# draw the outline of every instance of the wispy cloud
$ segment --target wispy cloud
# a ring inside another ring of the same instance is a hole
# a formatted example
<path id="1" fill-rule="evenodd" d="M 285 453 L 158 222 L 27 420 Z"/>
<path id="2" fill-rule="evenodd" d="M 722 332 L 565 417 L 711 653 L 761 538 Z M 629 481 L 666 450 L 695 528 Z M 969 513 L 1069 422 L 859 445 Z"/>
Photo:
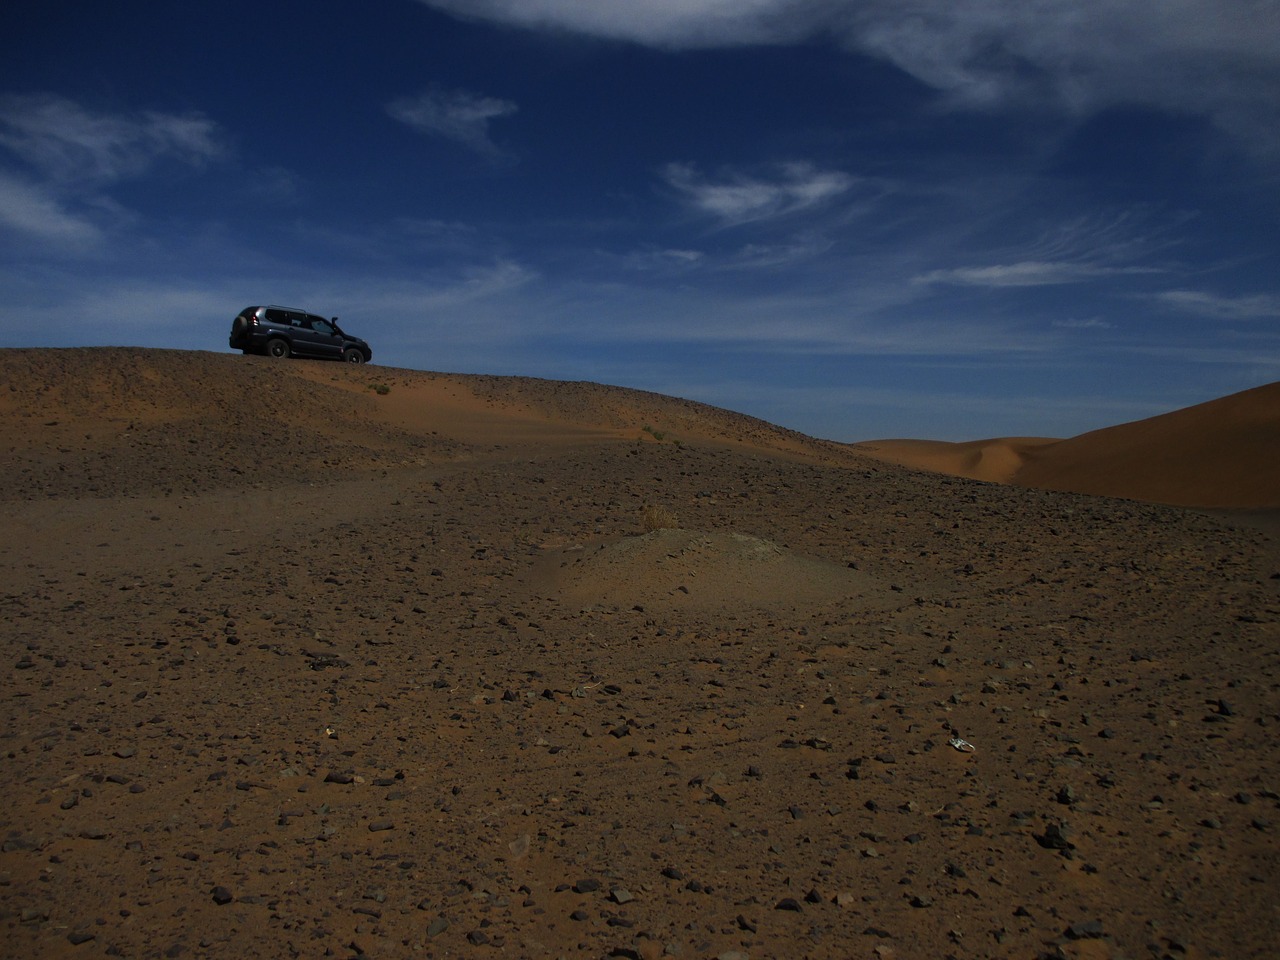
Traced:
<path id="1" fill-rule="evenodd" d="M 706 261 L 706 252 L 685 248 L 657 248 L 647 246 L 627 254 L 620 259 L 620 263 L 633 270 L 660 273 L 681 273 L 697 266 Z"/>
<path id="2" fill-rule="evenodd" d="M 793 162 L 782 165 L 771 179 L 732 172 L 715 181 L 704 176 L 691 164 L 671 163 L 663 171 L 663 178 L 691 207 L 727 225 L 777 218 L 824 205 L 850 190 L 857 181 L 855 177 L 840 171 L 821 170 L 806 162 Z"/>
<path id="3" fill-rule="evenodd" d="M 1061 319 L 1052 321 L 1052 326 L 1063 329 L 1080 330 L 1093 330 L 1110 329 L 1112 325 L 1108 322 L 1098 317 L 1091 317 L 1087 318 L 1073 318 Z"/>
<path id="4" fill-rule="evenodd" d="M 1157 272 L 1153 269 L 1136 267 L 1115 267 L 1065 262 L 1025 261 L 1019 263 L 934 270 L 912 278 L 914 284 L 945 284 L 993 288 L 1006 287 L 1030 287 L 1078 283 L 1096 279 L 1131 274 Z"/>
<path id="5" fill-rule="evenodd" d="M 0 147 L 41 176 L 60 183 L 106 183 L 139 176 L 164 158 L 196 166 L 224 157 L 227 151 L 216 123 L 198 114 L 177 115 L 151 111 L 120 114 L 95 112 L 65 98 L 47 94 L 0 97 Z"/>
<path id="6" fill-rule="evenodd" d="M 450 140 L 492 160 L 504 159 L 505 153 L 492 139 L 489 127 L 493 120 L 512 115 L 519 109 L 514 102 L 465 90 L 432 87 L 417 96 L 397 99 L 385 106 L 388 114 L 418 131 Z"/>
<path id="7" fill-rule="evenodd" d="M 1079 113 L 1118 103 L 1148 104 L 1180 113 L 1201 113 L 1263 150 L 1280 149 L 1274 122 L 1280 118 L 1280 20 L 1270 0 L 1165 0 L 1156 17 L 1148 0 L 1092 0 L 1085 15 L 1078 6 L 1056 0 L 968 0 L 962 4 L 929 0 L 628 0 L 624 3 L 591 3 L 580 0 L 419 0 L 461 18 L 489 20 L 537 30 L 560 31 L 676 49 L 791 43 L 826 34 L 850 49 L 885 60 L 937 90 L 957 105 L 985 108 L 1010 102 L 1048 104 Z"/>
<path id="8" fill-rule="evenodd" d="M 480 19 L 512 24 L 525 28 L 575 33 L 602 38 L 626 40 L 665 48 L 680 49 L 774 42 L 781 36 L 788 39 L 801 37 L 811 30 L 815 22 L 811 16 L 787 16 L 799 12 L 797 0 L 626 0 L 622 2 L 584 2 L 580 0 L 421 0 L 428 5 L 466 19 Z"/>
<path id="9" fill-rule="evenodd" d="M 77 247 L 89 246 L 99 242 L 101 235 L 99 229 L 88 220 L 68 212 L 58 201 L 39 186 L 0 174 L 0 225 L 26 237 L 39 241 L 51 242 L 58 246 Z"/>
<path id="10" fill-rule="evenodd" d="M 1185 312 L 1209 318 L 1225 320 L 1251 320 L 1280 318 L 1280 297 L 1265 294 L 1259 295 L 1228 297 L 1201 291 L 1181 289 L 1162 292 L 1155 298 L 1161 303 Z"/>
<path id="11" fill-rule="evenodd" d="M 70 100 L 49 94 L 0 96 L 0 224 L 23 237 L 68 248 L 86 248 L 102 240 L 101 216 L 105 211 L 116 225 L 129 215 L 105 193 L 113 184 L 146 176 L 156 164 L 167 161 L 198 168 L 228 155 L 219 126 L 197 114 L 176 115 L 150 111 L 130 113 L 98 113 Z"/>

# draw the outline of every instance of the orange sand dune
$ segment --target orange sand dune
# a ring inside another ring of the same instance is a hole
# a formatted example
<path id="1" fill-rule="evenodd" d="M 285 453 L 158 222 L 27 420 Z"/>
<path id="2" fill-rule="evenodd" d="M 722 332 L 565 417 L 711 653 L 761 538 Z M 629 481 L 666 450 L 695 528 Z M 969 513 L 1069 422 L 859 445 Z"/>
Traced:
<path id="1" fill-rule="evenodd" d="M 1070 439 L 1008 438 L 956 443 L 908 440 L 874 441 L 856 445 L 857 450 L 878 459 L 939 473 L 1022 486 L 1199 507 L 1280 508 L 1280 386 L 1277 382 L 1155 417 L 1086 433 Z"/>
<path id="2" fill-rule="evenodd" d="M 1019 485 L 1146 500 L 1187 506 L 1280 507 L 1280 381 L 1159 416 L 1096 431 L 1029 452 L 1014 480 Z"/>
<path id="3" fill-rule="evenodd" d="M 1011 483 L 1029 452 L 1040 447 L 1061 442 L 1050 438 L 998 438 L 957 443 L 938 441 L 899 439 L 881 440 L 857 444 L 856 449 L 876 459 L 926 471 L 997 483 Z"/>

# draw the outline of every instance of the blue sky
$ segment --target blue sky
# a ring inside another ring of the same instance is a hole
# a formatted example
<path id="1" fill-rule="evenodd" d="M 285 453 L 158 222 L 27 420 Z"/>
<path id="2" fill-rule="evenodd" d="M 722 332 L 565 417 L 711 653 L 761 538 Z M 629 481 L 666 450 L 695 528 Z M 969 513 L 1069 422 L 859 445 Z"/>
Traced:
<path id="1" fill-rule="evenodd" d="M 224 351 L 231 318 L 246 304 L 284 303 L 335 316 L 372 343 L 377 363 L 421 369 L 601 381 L 710 402 L 836 441 L 908 436 L 959 440 L 1005 435 L 1071 436 L 1280 379 L 1280 0 L 369 0 L 5 1 L 0 14 L 0 346 L 136 345 Z"/>

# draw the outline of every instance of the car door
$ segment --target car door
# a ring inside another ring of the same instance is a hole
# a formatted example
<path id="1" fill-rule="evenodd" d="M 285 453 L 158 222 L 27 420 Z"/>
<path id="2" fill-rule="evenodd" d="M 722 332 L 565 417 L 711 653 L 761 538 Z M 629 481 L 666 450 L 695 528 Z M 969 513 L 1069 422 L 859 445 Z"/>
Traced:
<path id="1" fill-rule="evenodd" d="M 342 339 L 332 325 L 321 317 L 308 315 L 304 318 L 303 327 L 303 332 L 306 338 L 310 355 L 325 358 L 336 358 L 341 355 L 342 345 Z"/>

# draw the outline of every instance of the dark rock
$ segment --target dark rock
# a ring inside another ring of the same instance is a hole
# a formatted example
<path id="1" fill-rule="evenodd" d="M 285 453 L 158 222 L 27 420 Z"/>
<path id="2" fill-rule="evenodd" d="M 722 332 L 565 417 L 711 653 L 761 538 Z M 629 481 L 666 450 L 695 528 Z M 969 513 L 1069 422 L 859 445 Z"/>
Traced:
<path id="1" fill-rule="evenodd" d="M 427 927 L 427 935 L 430 937 L 435 937 L 448 930 L 450 926 L 449 921 L 443 917 L 435 917 Z"/>
<path id="2" fill-rule="evenodd" d="M 1045 829 L 1044 833 L 1034 837 L 1043 848 L 1063 851 L 1072 850 L 1076 847 L 1067 837 L 1068 828 L 1066 824 L 1050 823 Z"/>
<path id="3" fill-rule="evenodd" d="M 1099 919 L 1073 924 L 1064 931 L 1066 937 L 1073 940 L 1086 939 L 1096 939 L 1104 936 L 1103 924 Z"/>

